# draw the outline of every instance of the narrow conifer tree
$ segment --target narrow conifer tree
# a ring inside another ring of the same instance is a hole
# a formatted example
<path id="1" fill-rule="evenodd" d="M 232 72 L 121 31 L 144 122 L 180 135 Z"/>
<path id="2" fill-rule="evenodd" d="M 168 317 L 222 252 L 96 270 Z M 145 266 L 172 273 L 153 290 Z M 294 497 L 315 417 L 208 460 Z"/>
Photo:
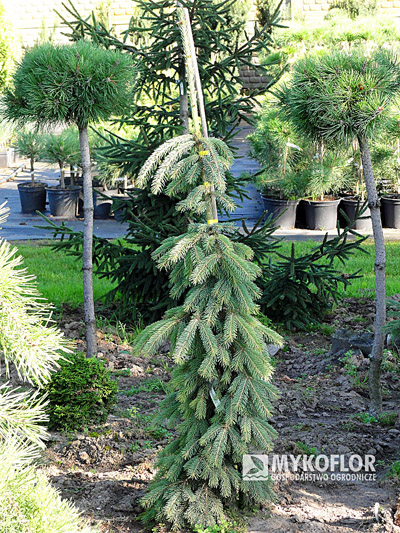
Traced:
<path id="1" fill-rule="evenodd" d="M 168 311 L 162 320 L 149 326 L 137 339 L 136 349 L 144 355 L 154 354 L 162 342 L 169 338 L 171 345 L 170 354 L 176 364 L 171 381 L 171 391 L 164 402 L 159 417 L 177 427 L 178 437 L 159 454 L 156 466 L 158 471 L 144 500 L 147 510 L 144 516 L 145 522 L 169 522 L 175 530 L 187 526 L 212 526 L 226 519 L 226 510 L 245 503 L 260 504 L 270 499 L 271 489 L 269 481 L 248 482 L 241 478 L 242 455 L 257 450 L 268 451 L 276 432 L 267 422 L 277 390 L 269 383 L 272 372 L 266 342 L 280 342 L 279 336 L 256 319 L 260 291 L 254 283 L 261 270 L 252 261 L 253 252 L 248 246 L 231 240 L 235 227 L 230 224 L 219 224 L 216 213 L 216 203 L 232 209 L 232 203 L 225 193 L 225 169 L 232 164 L 232 155 L 223 141 L 208 137 L 191 32 L 187 10 L 179 7 L 178 14 L 184 44 L 194 132 L 169 140 L 155 151 L 142 168 L 138 180 L 140 187 L 150 182 L 154 194 L 163 192 L 171 196 L 186 192 L 186 198 L 178 203 L 179 210 L 206 215 L 207 223 L 190 224 L 187 234 L 166 239 L 154 255 L 159 268 L 170 269 L 171 295 L 175 298 L 188 291 L 183 304 Z"/>

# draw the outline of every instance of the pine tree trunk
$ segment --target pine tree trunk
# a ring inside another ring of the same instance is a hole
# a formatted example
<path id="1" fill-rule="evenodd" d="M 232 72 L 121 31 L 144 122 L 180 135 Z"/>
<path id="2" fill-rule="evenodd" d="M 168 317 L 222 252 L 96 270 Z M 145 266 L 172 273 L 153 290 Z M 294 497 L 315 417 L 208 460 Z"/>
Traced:
<path id="1" fill-rule="evenodd" d="M 381 368 L 385 338 L 385 334 L 383 329 L 386 321 L 386 287 L 385 272 L 386 262 L 384 238 L 383 233 L 380 210 L 380 201 L 378 197 L 371 161 L 370 153 L 367 139 L 359 137 L 359 143 L 363 166 L 363 170 L 368 199 L 368 205 L 370 209 L 372 222 L 375 247 L 375 275 L 376 297 L 376 313 L 374 342 L 370 358 L 369 381 L 370 407 L 371 412 L 378 413 L 382 411 L 381 376 Z"/>
<path id="2" fill-rule="evenodd" d="M 64 189 L 66 188 L 65 183 L 65 174 L 64 169 L 61 163 L 60 164 L 60 185 L 62 189 Z"/>
<path id="3" fill-rule="evenodd" d="M 96 326 L 94 309 L 93 286 L 93 262 L 92 258 L 93 240 L 93 219 L 94 215 L 93 196 L 90 152 L 87 126 L 79 129 L 80 146 L 82 163 L 83 177 L 84 211 L 84 227 L 83 250 L 83 276 L 84 306 L 86 330 L 87 350 L 87 357 L 91 357 L 97 354 Z"/>

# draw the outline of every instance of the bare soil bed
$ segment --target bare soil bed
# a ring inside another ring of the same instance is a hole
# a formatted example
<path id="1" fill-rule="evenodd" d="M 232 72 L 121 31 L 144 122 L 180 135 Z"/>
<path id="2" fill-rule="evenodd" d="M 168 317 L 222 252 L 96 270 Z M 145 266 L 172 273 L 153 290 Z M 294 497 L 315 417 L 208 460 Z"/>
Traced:
<path id="1" fill-rule="evenodd" d="M 377 459 L 377 480 L 359 482 L 333 481 L 309 482 L 287 481 L 276 483 L 275 490 L 277 496 L 275 504 L 248 517 L 247 532 L 366 532 L 400 532 L 400 512 L 395 516 L 400 487 L 399 479 L 387 476 L 391 464 L 400 458 L 400 368 L 394 355 L 387 353 L 384 369 L 384 411 L 396 414 L 388 425 L 360 420 L 357 416 L 366 410 L 368 359 L 359 355 L 336 359 L 330 353 L 330 335 L 335 328 L 343 327 L 365 331 L 372 328 L 374 316 L 373 301 L 365 299 L 345 299 L 317 331 L 287 335 L 284 348 L 273 358 L 276 368 L 274 380 L 281 393 L 272 422 L 278 433 L 274 452 L 302 454 L 311 450 L 331 454 L 375 454 Z M 138 502 L 154 472 L 153 464 L 156 453 L 174 436 L 170 430 L 152 426 L 152 414 L 157 410 L 164 395 L 172 364 L 166 350 L 150 360 L 133 356 L 129 346 L 122 344 L 118 337 L 109 332 L 99 332 L 100 357 L 105 361 L 119 386 L 118 403 L 105 424 L 86 428 L 82 432 L 68 434 L 52 433 L 45 457 L 45 467 L 53 484 L 104 532 L 122 533 L 144 531 L 138 518 L 141 509 Z M 70 338 L 81 339 L 83 332 L 82 314 L 64 310 L 61 327 Z M 76 340 L 77 347 L 83 348 L 82 341 Z"/>

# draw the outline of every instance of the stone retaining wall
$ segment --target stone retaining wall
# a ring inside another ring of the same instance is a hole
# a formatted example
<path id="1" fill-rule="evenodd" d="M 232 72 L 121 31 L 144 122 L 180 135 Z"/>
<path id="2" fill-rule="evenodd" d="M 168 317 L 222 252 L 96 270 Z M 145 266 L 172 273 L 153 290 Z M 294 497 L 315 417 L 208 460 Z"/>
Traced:
<path id="1" fill-rule="evenodd" d="M 74 19 L 66 10 L 63 6 L 63 0 L 3 0 L 3 3 L 15 30 L 18 39 L 24 47 L 34 45 L 40 38 L 41 33 L 45 32 L 47 37 L 54 34 L 54 38 L 55 42 L 65 42 L 69 39 L 61 34 L 68 31 L 61 23 L 61 20 L 54 11 L 57 11 L 68 20 Z M 98 13 L 101 8 L 108 14 L 108 20 L 115 28 L 117 34 L 126 29 L 133 12 L 135 6 L 133 0 L 73 0 L 73 4 L 81 15 L 86 17 L 93 11 Z M 64 2 L 68 4 L 67 0 Z"/>

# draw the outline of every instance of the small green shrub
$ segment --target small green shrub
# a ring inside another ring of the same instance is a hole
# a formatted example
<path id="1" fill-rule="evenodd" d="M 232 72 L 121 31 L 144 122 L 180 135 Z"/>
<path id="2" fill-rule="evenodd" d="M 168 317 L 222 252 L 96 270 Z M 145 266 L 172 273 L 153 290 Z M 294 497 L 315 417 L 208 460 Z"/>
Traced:
<path id="1" fill-rule="evenodd" d="M 69 356 L 67 360 L 61 362 L 59 371 L 53 375 L 52 379 L 45 389 L 48 393 L 49 401 L 49 425 L 50 429 L 67 430 L 80 430 L 84 425 L 104 422 L 116 401 L 117 386 L 110 378 L 109 373 L 104 366 L 103 362 L 96 358 L 87 358 L 81 353 L 76 353 Z"/>
<path id="2" fill-rule="evenodd" d="M 391 477 L 396 478 L 400 478 L 400 460 L 397 460 L 392 464 L 388 474 L 390 478 Z"/>
<path id="3" fill-rule="evenodd" d="M 223 520 L 221 523 L 212 527 L 210 526 L 206 528 L 199 526 L 195 526 L 193 530 L 196 533 L 235 533 L 244 532 L 246 529 L 244 525 L 239 523 L 235 521 L 231 521 Z"/>
<path id="4" fill-rule="evenodd" d="M 361 412 L 363 413 L 358 413 L 353 417 L 365 424 L 374 423 L 378 423 L 383 426 L 394 426 L 398 417 L 398 413 L 392 412 L 384 412 L 377 416 L 371 414 L 366 412 Z"/>
<path id="5" fill-rule="evenodd" d="M 350 282 L 359 277 L 359 271 L 352 274 L 343 275 L 343 266 L 354 252 L 363 253 L 361 246 L 365 239 L 354 232 L 348 225 L 336 237 L 329 240 L 326 233 L 324 240 L 307 253 L 297 254 L 295 245 L 293 242 L 290 255 L 285 255 L 276 251 L 279 260 L 274 263 L 270 257 L 267 269 L 264 264 L 262 279 L 260 283 L 263 294 L 261 301 L 261 311 L 275 321 L 281 323 L 289 330 L 299 329 L 300 330 L 309 329 L 311 324 L 319 324 L 322 318 L 339 296 L 339 287 L 346 289 Z M 348 239 L 349 235 L 355 235 L 353 240 Z"/>

